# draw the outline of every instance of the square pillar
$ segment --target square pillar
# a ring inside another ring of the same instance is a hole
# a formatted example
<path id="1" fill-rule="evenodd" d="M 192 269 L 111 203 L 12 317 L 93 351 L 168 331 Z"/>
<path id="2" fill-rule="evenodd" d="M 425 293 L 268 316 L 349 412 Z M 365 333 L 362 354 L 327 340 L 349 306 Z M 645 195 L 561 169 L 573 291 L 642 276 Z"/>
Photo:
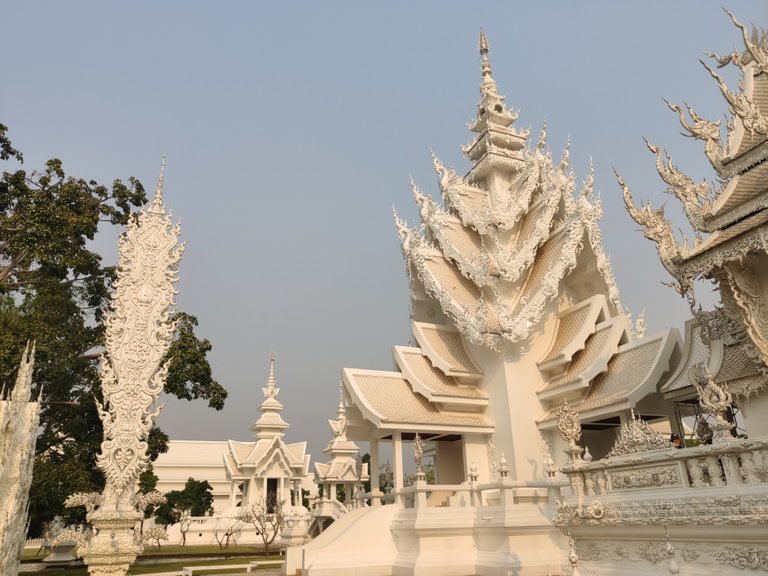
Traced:
<path id="1" fill-rule="evenodd" d="M 369 442 L 370 466 L 370 471 L 369 469 L 371 493 L 376 493 L 380 491 L 379 478 L 380 473 L 379 466 L 379 438 L 371 438 Z"/>
<path id="2" fill-rule="evenodd" d="M 402 435 L 400 431 L 393 432 L 393 476 L 394 490 L 398 490 L 403 488 L 403 471 L 402 448 Z"/>

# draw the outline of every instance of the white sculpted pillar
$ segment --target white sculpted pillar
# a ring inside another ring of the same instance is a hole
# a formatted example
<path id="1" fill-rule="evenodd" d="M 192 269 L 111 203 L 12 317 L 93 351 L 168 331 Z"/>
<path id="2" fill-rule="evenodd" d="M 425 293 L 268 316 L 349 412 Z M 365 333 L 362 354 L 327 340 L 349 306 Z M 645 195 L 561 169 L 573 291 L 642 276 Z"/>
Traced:
<path id="1" fill-rule="evenodd" d="M 183 249 L 178 243 L 179 226 L 171 224 L 171 216 L 164 208 L 162 195 L 164 159 L 155 197 L 151 205 L 141 210 L 136 219 L 131 219 L 119 242 L 119 258 L 110 311 L 105 320 L 105 350 L 101 363 L 103 404 L 97 403 L 105 434 L 96 464 L 104 473 L 106 481 L 99 508 L 89 513 L 88 518 L 95 528 L 95 534 L 81 552 L 91 576 L 123 576 L 143 547 L 134 539 L 133 526 L 144 517 L 142 512 L 136 510 L 135 495 L 138 476 L 148 463 L 147 436 L 160 410 L 155 403 L 164 387 L 169 364 L 160 364 L 171 344 L 175 327 L 170 319 L 173 312 L 177 268 Z"/>
<path id="2" fill-rule="evenodd" d="M 394 489 L 397 490 L 403 488 L 403 470 L 402 447 L 402 435 L 400 431 L 393 432 L 393 477 Z"/>
<path id="3" fill-rule="evenodd" d="M 3 576 L 14 576 L 18 573 L 27 533 L 27 513 L 29 490 L 31 484 L 40 408 L 39 402 L 35 401 L 30 402 L 35 349 L 27 347 L 21 361 L 15 386 L 5 398 L 0 397 L 0 571 Z"/>

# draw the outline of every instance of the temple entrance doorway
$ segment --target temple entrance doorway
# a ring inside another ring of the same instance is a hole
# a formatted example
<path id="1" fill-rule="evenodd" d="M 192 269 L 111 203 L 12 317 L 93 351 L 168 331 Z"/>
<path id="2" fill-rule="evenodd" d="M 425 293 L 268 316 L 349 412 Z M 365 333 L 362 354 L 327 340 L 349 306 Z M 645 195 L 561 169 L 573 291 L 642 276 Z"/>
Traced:
<path id="1" fill-rule="evenodd" d="M 267 512 L 271 514 L 274 512 L 275 503 L 278 501 L 278 478 L 268 478 L 267 481 L 266 499 L 267 505 Z"/>

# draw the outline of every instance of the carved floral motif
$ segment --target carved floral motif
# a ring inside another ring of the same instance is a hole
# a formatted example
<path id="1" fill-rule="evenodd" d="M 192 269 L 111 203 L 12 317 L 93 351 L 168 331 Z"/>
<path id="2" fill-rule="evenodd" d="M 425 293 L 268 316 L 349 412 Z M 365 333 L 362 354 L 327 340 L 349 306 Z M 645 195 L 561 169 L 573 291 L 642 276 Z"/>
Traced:
<path id="1" fill-rule="evenodd" d="M 646 500 L 635 500 L 609 504 L 596 500 L 590 500 L 580 506 L 575 502 L 559 501 L 554 521 L 556 525 L 562 529 L 579 525 L 628 526 L 692 525 L 761 525 L 768 522 L 768 496 L 743 496 L 737 495 L 730 497 L 717 497 Z"/>
<path id="2" fill-rule="evenodd" d="M 716 564 L 733 567 L 751 572 L 759 569 L 763 572 L 768 571 L 768 547 L 748 544 L 732 545 L 710 544 L 706 546 L 689 542 L 675 542 L 676 546 L 684 563 L 689 566 L 686 573 L 696 574 L 703 573 L 707 570 L 711 571 Z M 584 569 L 589 571 L 589 563 L 610 560 L 616 562 L 649 563 L 658 565 L 671 557 L 665 541 L 646 542 L 593 540 L 580 538 L 575 541 L 574 549 L 578 554 L 579 562 L 584 564 Z"/>
<path id="3" fill-rule="evenodd" d="M 663 486 L 667 485 L 671 486 L 682 485 L 678 465 L 672 465 L 670 466 L 658 466 L 645 468 L 607 472 L 612 489 L 616 490 L 640 488 L 655 486 Z"/>
<path id="4" fill-rule="evenodd" d="M 714 556 L 721 564 L 732 566 L 743 569 L 760 569 L 768 571 L 768 548 L 748 545 L 741 545 L 737 546 L 727 546 L 723 549 L 715 553 Z"/>

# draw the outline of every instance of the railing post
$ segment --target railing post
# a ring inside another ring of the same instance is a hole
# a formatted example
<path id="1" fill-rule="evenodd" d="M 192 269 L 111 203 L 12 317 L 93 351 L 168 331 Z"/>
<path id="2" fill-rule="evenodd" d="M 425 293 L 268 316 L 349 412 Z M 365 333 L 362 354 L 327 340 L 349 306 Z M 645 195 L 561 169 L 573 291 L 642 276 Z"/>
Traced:
<path id="1" fill-rule="evenodd" d="M 705 458 L 706 462 L 711 486 L 724 486 L 725 482 L 723 478 L 723 473 L 720 461 L 716 455 L 712 455 Z"/>
<path id="2" fill-rule="evenodd" d="M 415 494 L 414 495 L 414 508 L 427 508 L 427 499 L 426 488 L 427 484 L 425 480 L 417 480 L 414 485 Z"/>
<path id="3" fill-rule="evenodd" d="M 721 456 L 721 460 L 726 481 L 727 484 L 734 485 L 743 484 L 740 467 L 738 461 L 738 457 L 734 454 L 728 453 Z"/>
<path id="4" fill-rule="evenodd" d="M 477 465 L 473 460 L 469 469 L 470 489 L 470 505 L 473 507 L 479 505 L 477 501 L 476 484 L 478 477 Z"/>

